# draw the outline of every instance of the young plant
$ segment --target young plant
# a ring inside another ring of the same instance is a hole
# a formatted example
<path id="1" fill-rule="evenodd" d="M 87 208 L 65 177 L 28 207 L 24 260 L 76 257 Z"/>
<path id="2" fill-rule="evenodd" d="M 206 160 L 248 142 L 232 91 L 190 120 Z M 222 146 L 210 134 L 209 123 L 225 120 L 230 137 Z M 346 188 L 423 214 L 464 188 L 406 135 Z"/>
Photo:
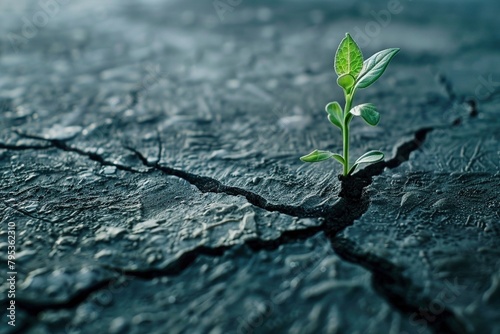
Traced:
<path id="1" fill-rule="evenodd" d="M 373 150 L 365 153 L 354 162 L 351 166 L 349 160 L 349 126 L 351 121 L 354 116 L 359 116 L 368 124 L 375 127 L 379 122 L 380 116 L 375 106 L 370 103 L 363 104 L 352 107 L 353 100 L 357 89 L 361 89 L 366 88 L 373 84 L 384 72 L 392 58 L 399 52 L 399 48 L 392 48 L 381 51 L 364 61 L 362 53 L 358 46 L 351 36 L 347 33 L 345 38 L 341 42 L 336 52 L 334 64 L 335 71 L 338 75 L 337 84 L 343 89 L 345 98 L 345 105 L 343 110 L 338 102 L 332 102 L 327 104 L 325 108 L 329 121 L 335 126 L 339 128 L 342 133 L 343 143 L 343 155 L 338 154 L 327 151 L 316 150 L 307 155 L 300 158 L 303 162 L 319 162 L 332 158 L 343 165 L 343 176 L 351 175 L 360 164 L 365 163 L 374 163 L 383 159 L 384 155 L 382 152 Z"/>

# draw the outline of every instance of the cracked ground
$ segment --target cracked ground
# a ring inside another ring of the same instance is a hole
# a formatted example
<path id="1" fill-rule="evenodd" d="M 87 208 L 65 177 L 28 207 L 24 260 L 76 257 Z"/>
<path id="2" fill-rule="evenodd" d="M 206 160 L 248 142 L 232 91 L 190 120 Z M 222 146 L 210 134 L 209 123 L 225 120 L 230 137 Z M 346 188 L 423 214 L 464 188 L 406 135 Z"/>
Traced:
<path id="1" fill-rule="evenodd" d="M 391 1 L 220 1 L 217 11 L 212 0 L 21 1 L 0 3 L 1 30 L 0 41 L 0 234 L 2 319 L 0 333 L 391 333 L 500 333 L 500 93 L 498 1 L 400 1 L 399 13 L 383 17 Z M 332 162 L 308 165 L 297 159 L 315 149 L 341 151 L 341 137 L 327 121 L 323 106 L 334 100 L 344 102 L 332 68 L 336 46 L 348 30 L 359 43 L 366 57 L 386 47 L 402 48 L 378 83 L 358 95 L 356 103 L 371 102 L 378 106 L 382 121 L 374 129 L 355 119 L 351 129 L 352 158 L 374 148 L 386 153 L 385 161 L 363 168 L 347 180 L 339 181 L 340 168 Z M 16 225 L 16 327 L 8 326 L 7 228 L 10 222 Z"/>

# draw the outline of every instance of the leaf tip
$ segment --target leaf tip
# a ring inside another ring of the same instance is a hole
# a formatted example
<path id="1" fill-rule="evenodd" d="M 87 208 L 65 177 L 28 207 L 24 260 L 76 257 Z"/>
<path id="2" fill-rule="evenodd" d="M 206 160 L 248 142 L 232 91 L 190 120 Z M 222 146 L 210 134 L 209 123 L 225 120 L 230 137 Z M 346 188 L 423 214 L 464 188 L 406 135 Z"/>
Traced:
<path id="1" fill-rule="evenodd" d="M 302 162 L 310 162 L 308 158 L 309 155 L 306 155 L 299 158 Z"/>

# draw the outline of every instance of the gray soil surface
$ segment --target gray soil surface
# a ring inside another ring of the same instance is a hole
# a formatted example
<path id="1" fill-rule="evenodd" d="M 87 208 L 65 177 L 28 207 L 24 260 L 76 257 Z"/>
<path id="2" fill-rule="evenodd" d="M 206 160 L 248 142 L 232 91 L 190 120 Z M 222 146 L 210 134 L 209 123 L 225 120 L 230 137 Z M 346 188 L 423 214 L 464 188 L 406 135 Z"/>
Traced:
<path id="1" fill-rule="evenodd" d="M 383 22 L 372 14 L 387 10 L 392 1 L 215 1 L 184 0 L 22 1 L 0 3 L 0 237 L 2 318 L 0 333 L 274 333 L 500 333 L 500 48 L 499 1 L 400 1 L 400 10 Z M 358 119 L 352 122 L 352 158 L 374 148 L 386 153 L 385 161 L 361 169 L 349 179 L 339 180 L 340 167 L 334 161 L 306 165 L 297 158 L 315 149 L 341 151 L 341 136 L 326 119 L 324 104 L 343 99 L 331 65 L 337 44 L 348 30 L 357 38 L 366 57 L 386 47 L 402 48 L 380 81 L 358 95 L 355 102 L 373 102 L 382 114 L 379 126 L 370 128 Z M 16 229 L 16 327 L 8 326 L 7 235 L 9 222 Z M 357 32 L 370 32 L 365 39 Z"/>

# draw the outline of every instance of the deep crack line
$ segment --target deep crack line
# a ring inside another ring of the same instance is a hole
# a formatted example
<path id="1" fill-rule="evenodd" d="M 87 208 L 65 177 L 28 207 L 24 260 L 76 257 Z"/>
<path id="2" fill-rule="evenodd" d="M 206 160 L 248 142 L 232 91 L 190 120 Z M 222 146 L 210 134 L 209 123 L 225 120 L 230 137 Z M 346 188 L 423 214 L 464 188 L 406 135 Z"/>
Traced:
<path id="1" fill-rule="evenodd" d="M 349 199 L 360 199 L 363 189 L 371 183 L 371 179 L 375 176 L 381 175 L 386 167 L 392 169 L 397 167 L 409 160 L 411 153 L 419 148 L 424 142 L 428 133 L 435 129 L 431 127 L 426 127 L 416 131 L 413 139 L 400 145 L 396 151 L 395 157 L 390 160 L 371 165 L 356 173 L 351 177 L 343 180 L 342 185 L 342 190 L 340 194 L 341 200 L 330 206 L 321 206 L 313 208 L 305 208 L 301 206 L 294 206 L 270 203 L 269 201 L 260 195 L 242 188 L 224 185 L 219 181 L 210 177 L 202 176 L 166 166 L 162 165 L 158 162 L 152 163 L 141 153 L 137 149 L 127 146 L 125 148 L 133 152 L 142 163 L 147 167 L 156 169 L 167 175 L 175 176 L 184 180 L 195 186 L 203 193 L 221 193 L 232 196 L 242 196 L 246 198 L 249 203 L 267 211 L 280 213 L 301 218 L 323 218 L 330 220 L 340 208 L 345 206 L 342 196 Z"/>
<path id="2" fill-rule="evenodd" d="M 420 289 L 413 284 L 410 279 L 404 276 L 403 269 L 397 266 L 385 259 L 369 253 L 364 252 L 353 242 L 345 238 L 333 237 L 331 240 L 332 247 L 337 254 L 343 259 L 347 261 L 360 266 L 372 273 L 372 283 L 375 291 L 397 309 L 411 316 L 415 316 L 414 321 L 425 318 L 421 315 L 421 310 L 428 309 L 432 302 L 430 298 L 424 296 Z M 467 333 L 466 327 L 448 307 L 443 306 L 443 310 L 438 314 L 434 314 L 434 320 L 426 323 L 435 333 L 449 333 L 458 334 Z"/>
<path id="3" fill-rule="evenodd" d="M 370 165 L 356 173 L 353 175 L 362 178 L 372 177 L 382 175 L 384 168 L 393 169 L 397 168 L 403 163 L 409 161 L 411 153 L 417 150 L 422 146 L 426 139 L 428 134 L 434 130 L 434 127 L 425 127 L 415 131 L 413 139 L 403 143 L 396 150 L 396 154 L 392 159 L 374 164 Z"/>
<path id="4" fill-rule="evenodd" d="M 270 203 L 263 197 L 255 193 L 241 188 L 224 185 L 218 180 L 205 176 L 201 176 L 166 166 L 162 166 L 158 162 L 152 163 L 136 149 L 127 146 L 147 168 L 159 170 L 165 174 L 178 177 L 185 180 L 196 187 L 202 192 L 221 193 L 233 196 L 244 196 L 251 204 L 268 211 L 274 211 L 301 218 L 324 218 L 330 222 L 336 222 L 334 218 L 344 218 L 344 223 L 339 225 L 345 227 L 347 223 L 359 218 L 368 206 L 364 205 L 360 206 L 363 189 L 370 184 L 372 177 L 382 174 L 385 168 L 394 168 L 409 160 L 410 154 L 421 146 L 427 135 L 434 128 L 424 128 L 416 131 L 413 139 L 404 143 L 397 148 L 395 158 L 368 166 L 342 182 L 343 190 L 347 188 L 356 195 L 342 198 L 332 206 L 323 206 L 309 209 L 298 206 L 292 206 Z M 103 165 L 112 166 L 122 170 L 137 173 L 143 172 L 130 167 L 110 162 L 95 153 L 87 152 L 69 145 L 60 140 L 49 139 L 17 132 L 22 137 L 49 142 L 50 146 L 35 146 L 43 149 L 54 147 L 67 152 L 73 152 L 79 155 L 84 156 Z M 345 208 L 353 209 L 357 206 L 357 210 L 345 210 Z"/>
<path id="5" fill-rule="evenodd" d="M 375 257 L 371 254 L 362 254 L 356 251 L 354 244 L 349 247 L 341 247 L 342 239 L 336 237 L 337 233 L 352 224 L 368 210 L 369 201 L 363 192 L 365 188 L 371 184 L 373 177 L 381 175 L 385 168 L 393 169 L 409 160 L 410 155 L 422 145 L 427 135 L 435 128 L 423 128 L 416 131 L 413 139 L 397 147 L 395 157 L 390 160 L 371 165 L 357 172 L 350 178 L 342 180 L 342 190 L 340 196 L 344 195 L 343 209 L 350 208 L 356 208 L 355 213 L 349 212 L 340 216 L 341 223 L 327 218 L 334 218 L 327 214 L 338 209 L 342 209 L 341 205 L 335 205 L 326 210 L 322 208 L 307 209 L 303 208 L 269 203 L 266 199 L 259 195 L 240 188 L 223 185 L 220 181 L 207 177 L 201 176 L 161 165 L 157 162 L 152 164 L 138 151 L 132 150 L 145 166 L 159 170 L 166 174 L 182 178 L 203 192 L 224 193 L 228 195 L 243 196 L 251 203 L 263 209 L 270 211 L 278 211 L 289 215 L 303 217 L 325 218 L 327 223 L 315 227 L 297 231 L 283 232 L 283 237 L 270 242 L 257 239 L 245 241 L 246 244 L 255 250 L 264 249 L 273 249 L 278 246 L 289 241 L 307 238 L 311 235 L 321 231 L 325 232 L 330 238 L 334 251 L 345 260 L 363 267 L 372 273 L 374 288 L 381 296 L 390 302 L 395 308 L 407 313 L 416 310 L 420 305 L 428 306 L 427 300 L 419 295 L 413 295 L 416 299 L 408 298 L 408 289 L 416 289 L 410 280 L 405 279 L 400 270 L 395 270 L 396 266 L 387 260 Z M 220 248 L 213 248 L 201 246 L 195 248 L 182 257 L 182 255 L 164 269 L 149 271 L 137 271 L 129 270 L 126 274 L 140 278 L 148 279 L 163 275 L 178 275 L 201 255 L 214 256 L 222 256 L 231 246 Z M 31 137 L 35 139 L 47 141 L 52 145 L 46 147 L 36 146 L 31 148 L 20 146 L 10 146 L 5 148 L 14 150 L 43 149 L 54 147 L 87 157 L 104 165 L 110 165 L 122 170 L 133 172 L 142 172 L 129 167 L 109 162 L 97 154 L 86 152 L 67 145 L 62 141 L 47 140 L 43 138 Z M 447 309 L 429 326 L 437 333 L 461 333 L 465 331 L 455 315 Z M 457 102 L 457 97 L 450 82 L 442 76 L 439 81 L 444 87 L 451 103 Z M 79 295 L 64 305 L 71 306 L 86 299 L 92 293 L 100 289 L 96 287 L 95 291 L 88 292 L 87 296 Z M 461 124 L 455 121 L 450 126 Z M 351 194 L 347 191 L 350 186 Z M 63 305 L 56 305 L 57 309 Z M 123 271 L 118 268 L 113 269 Z"/>
<path id="6" fill-rule="evenodd" d="M 144 166 L 149 168 L 158 170 L 167 175 L 175 176 L 184 180 L 198 188 L 203 193 L 221 193 L 232 196 L 243 196 L 251 204 L 267 211 L 280 213 L 300 218 L 327 218 L 334 214 L 340 203 L 338 202 L 331 206 L 321 206 L 313 208 L 305 208 L 301 206 L 293 206 L 281 204 L 273 204 L 260 195 L 242 188 L 224 185 L 219 181 L 210 177 L 202 176 L 159 164 L 159 161 L 153 163 L 148 161 L 148 159 L 137 150 L 131 147 L 125 147 L 129 150 L 134 153 Z M 367 167 L 354 174 L 353 177 L 346 180 L 342 183 L 344 190 L 348 188 L 344 186 L 347 182 L 351 187 L 352 185 L 349 179 L 359 180 L 361 179 L 370 180 L 374 176 L 382 174 L 385 167 L 394 168 L 409 160 L 410 153 L 419 148 L 425 139 L 428 132 L 432 131 L 434 128 L 424 128 L 416 131 L 414 139 L 399 146 L 394 158 L 390 160 L 381 162 Z M 119 164 L 108 161 L 96 153 L 85 151 L 69 145 L 61 140 L 55 140 L 27 134 L 17 131 L 18 135 L 26 138 L 44 141 L 52 145 L 42 147 L 47 148 L 53 147 L 68 152 L 73 152 L 79 155 L 84 156 L 103 165 L 116 167 L 117 169 L 135 173 L 143 173 L 141 171 L 129 166 Z M 346 196 L 352 198 L 360 198 L 362 190 L 370 183 L 364 182 L 360 182 L 365 185 L 361 187 L 355 187 L 356 191 L 349 195 L 347 191 L 341 191 L 340 196 Z"/>
<path id="7" fill-rule="evenodd" d="M 307 238 L 322 231 L 332 237 L 359 218 L 366 212 L 369 206 L 369 200 L 361 193 L 372 182 L 372 178 L 383 173 L 384 168 L 394 168 L 408 160 L 411 152 L 419 148 L 432 128 L 425 128 L 417 131 L 414 138 L 398 147 L 395 157 L 389 160 L 372 165 L 360 171 L 342 182 L 343 186 L 343 191 L 347 188 L 357 196 L 342 198 L 332 206 L 307 209 L 300 207 L 271 204 L 262 196 L 240 188 L 227 186 L 212 178 L 200 176 L 154 163 L 150 163 L 141 153 L 132 148 L 128 147 L 145 166 L 157 169 L 168 175 L 176 176 L 187 181 L 195 186 L 202 192 L 222 193 L 233 196 L 244 196 L 252 204 L 268 211 L 275 211 L 292 216 L 303 217 L 322 218 L 326 221 L 318 225 L 298 230 L 284 231 L 278 239 L 270 240 L 263 240 L 259 238 L 248 239 L 243 243 L 255 250 L 268 249 L 274 249 L 288 242 Z M 163 268 L 144 270 L 125 270 L 110 267 L 107 269 L 121 270 L 124 274 L 144 278 L 150 278 L 160 276 L 178 275 L 201 255 L 220 256 L 224 254 L 226 250 L 233 246 L 224 246 L 213 248 L 201 245 L 181 255 Z M 105 161 L 102 157 L 69 146 L 61 142 L 30 136 L 33 139 L 49 141 L 56 147 L 66 151 L 74 152 L 99 162 Z M 116 165 L 108 162 L 107 165 Z"/>
<path id="8" fill-rule="evenodd" d="M 48 310 L 55 310 L 68 309 L 75 308 L 86 300 L 87 300 L 90 295 L 101 290 L 105 288 L 111 284 L 117 281 L 117 279 L 105 279 L 94 284 L 84 289 L 78 291 L 77 293 L 67 300 L 63 301 L 58 301 L 49 303 L 45 303 L 22 299 L 23 298 L 17 298 L 16 303 L 17 306 L 25 311 L 29 314 L 33 316 L 37 316 L 41 312 Z"/>
<path id="9" fill-rule="evenodd" d="M 203 193 L 220 193 L 232 196 L 243 196 L 251 204 L 267 211 L 280 213 L 300 218 L 323 218 L 334 213 L 334 208 L 338 205 L 328 206 L 321 206 L 313 208 L 305 208 L 301 206 L 293 206 L 281 204 L 275 204 L 271 203 L 261 195 L 238 187 L 228 186 L 213 178 L 190 173 L 185 171 L 162 165 L 158 162 L 151 163 L 144 155 L 134 148 L 126 146 L 127 149 L 134 153 L 141 162 L 147 167 L 156 169 L 167 175 L 174 176 L 182 179 L 194 186 Z"/>
<path id="10" fill-rule="evenodd" d="M 319 232 L 324 232 L 329 238 L 336 253 L 344 259 L 352 263 L 362 266 L 372 273 L 375 290 L 398 310 L 406 312 L 417 310 L 420 305 L 425 305 L 425 299 L 419 296 L 419 300 L 405 298 L 408 289 L 416 290 L 412 283 L 403 277 L 400 272 L 394 270 L 395 266 L 387 260 L 376 258 L 371 254 L 361 255 L 350 247 L 340 247 L 341 239 L 336 237 L 338 232 L 351 225 L 369 209 L 369 200 L 363 190 L 372 183 L 373 177 L 381 175 L 385 168 L 396 168 L 404 162 L 409 160 L 410 155 L 422 145 L 427 135 L 435 128 L 424 128 L 416 131 L 413 139 L 404 143 L 398 147 L 394 158 L 367 167 L 342 182 L 343 190 L 349 188 L 355 195 L 355 199 L 351 196 L 343 198 L 328 210 L 315 208 L 307 210 L 306 208 L 271 204 L 261 196 L 240 188 L 227 186 L 212 178 L 197 175 L 165 166 L 161 166 L 158 162 L 152 164 L 137 150 L 129 148 L 145 166 L 159 170 L 166 174 L 182 178 L 198 188 L 201 192 L 212 192 L 245 197 L 251 203 L 266 210 L 307 217 L 324 218 L 326 223 L 318 226 L 301 230 L 283 232 L 279 239 L 267 241 L 256 238 L 245 241 L 244 244 L 255 250 L 274 249 L 285 243 L 296 240 L 306 239 Z M 145 279 L 151 279 L 161 276 L 169 276 L 178 275 L 191 265 L 200 256 L 221 256 L 234 246 L 208 247 L 202 245 L 180 255 L 164 268 L 145 270 L 125 270 L 111 267 L 105 268 L 121 272 L 125 275 Z M 436 333 L 455 331 L 460 333 L 461 325 L 452 311 L 446 310 L 430 325 Z M 30 306 L 32 311 L 39 309 L 43 306 L 44 309 L 73 307 L 84 301 L 93 293 L 98 291 L 102 288 L 98 285 L 91 289 L 78 294 L 63 304 Z M 100 162 L 105 161 L 102 157 L 73 148 L 60 141 L 49 141 L 57 148 L 86 156 L 92 160 Z M 29 305 L 25 304 L 23 308 L 30 309 Z"/>
<path id="11" fill-rule="evenodd" d="M 15 145 L 3 143 L 0 142 L 0 149 L 13 150 L 13 151 L 20 150 L 18 151 L 27 150 L 45 150 L 53 147 L 50 145 Z"/>
<path id="12" fill-rule="evenodd" d="M 369 253 L 363 253 L 356 244 L 344 238 L 337 237 L 337 233 L 332 233 L 326 230 L 327 236 L 330 240 L 334 251 L 343 259 L 349 262 L 363 267 L 372 274 L 372 281 L 375 291 L 397 309 L 407 314 L 419 314 L 421 308 L 427 308 L 432 301 L 419 293 L 419 289 L 407 278 L 403 274 L 403 270 L 389 261 Z M 394 158 L 371 165 L 360 171 L 344 181 L 342 191 L 347 194 L 357 188 L 353 195 L 364 197 L 363 190 L 372 183 L 373 177 L 382 175 L 385 168 L 394 169 L 410 159 L 411 153 L 419 149 L 425 141 L 428 134 L 436 128 L 426 127 L 416 131 L 413 139 L 402 144 L 397 148 Z M 450 309 L 446 308 L 437 316 L 433 322 L 427 323 L 434 333 L 467 333 L 466 329 L 455 314 Z M 353 224 L 355 220 L 360 218 L 369 208 L 369 204 L 367 204 L 364 211 L 357 217 L 353 219 L 349 225 Z M 364 185 L 359 187 L 359 180 L 364 180 Z M 349 185 L 344 188 L 344 184 Z"/>
<path id="13" fill-rule="evenodd" d="M 136 278 L 148 280 L 161 277 L 176 276 L 180 274 L 201 256 L 214 257 L 220 257 L 224 255 L 235 247 L 243 247 L 247 246 L 255 252 L 262 250 L 274 250 L 282 245 L 299 240 L 305 240 L 319 233 L 324 231 L 324 226 L 319 225 L 297 230 L 283 231 L 278 239 L 263 240 L 257 237 L 246 239 L 242 244 L 213 247 L 208 247 L 204 245 L 197 246 L 186 252 L 179 253 L 174 260 L 170 262 L 162 268 L 140 269 L 126 269 L 118 267 L 106 265 L 100 265 L 106 269 L 115 271 L 127 276 L 131 276 Z"/>
<path id="14" fill-rule="evenodd" d="M 16 132 L 20 137 L 37 140 L 48 142 L 51 145 L 43 146 L 33 146 L 37 149 L 43 149 L 56 148 L 66 152 L 72 152 L 77 154 L 81 156 L 85 156 L 91 160 L 99 163 L 105 166 L 111 166 L 115 167 L 120 170 L 135 173 L 145 173 L 132 167 L 108 161 L 97 153 L 85 151 L 72 146 L 66 144 L 65 141 L 56 139 L 49 139 L 16 131 Z M 18 150 L 20 149 L 24 150 L 25 149 L 30 149 L 23 146 L 11 146 Z M 7 144 L 0 143 L 0 147 Z"/>
<path id="15" fill-rule="evenodd" d="M 156 169 L 167 175 L 175 176 L 184 180 L 198 188 L 203 193 L 221 193 L 233 196 L 242 196 L 246 198 L 248 202 L 267 211 L 274 212 L 279 212 L 288 215 L 300 218 L 321 218 L 335 210 L 333 206 L 322 206 L 314 208 L 304 208 L 300 206 L 293 206 L 269 203 L 265 198 L 257 194 L 242 188 L 228 186 L 215 179 L 205 176 L 201 176 L 166 166 L 159 165 L 159 162 L 150 163 L 139 151 L 129 147 L 125 147 L 129 150 L 134 153 L 144 166 L 152 170 Z M 113 166 L 120 170 L 136 173 L 145 173 L 132 167 L 108 161 L 98 154 L 93 152 L 88 152 L 66 144 L 63 140 L 49 139 L 16 131 L 18 135 L 24 138 L 48 142 L 51 145 L 41 146 L 32 146 L 36 149 L 44 149 L 55 148 L 67 152 L 72 152 L 84 156 L 105 166 Z M 8 145 L 9 148 L 13 150 L 26 150 L 30 148 L 23 146 Z M 0 145 L 7 146 L 6 144 L 0 143 Z"/>

